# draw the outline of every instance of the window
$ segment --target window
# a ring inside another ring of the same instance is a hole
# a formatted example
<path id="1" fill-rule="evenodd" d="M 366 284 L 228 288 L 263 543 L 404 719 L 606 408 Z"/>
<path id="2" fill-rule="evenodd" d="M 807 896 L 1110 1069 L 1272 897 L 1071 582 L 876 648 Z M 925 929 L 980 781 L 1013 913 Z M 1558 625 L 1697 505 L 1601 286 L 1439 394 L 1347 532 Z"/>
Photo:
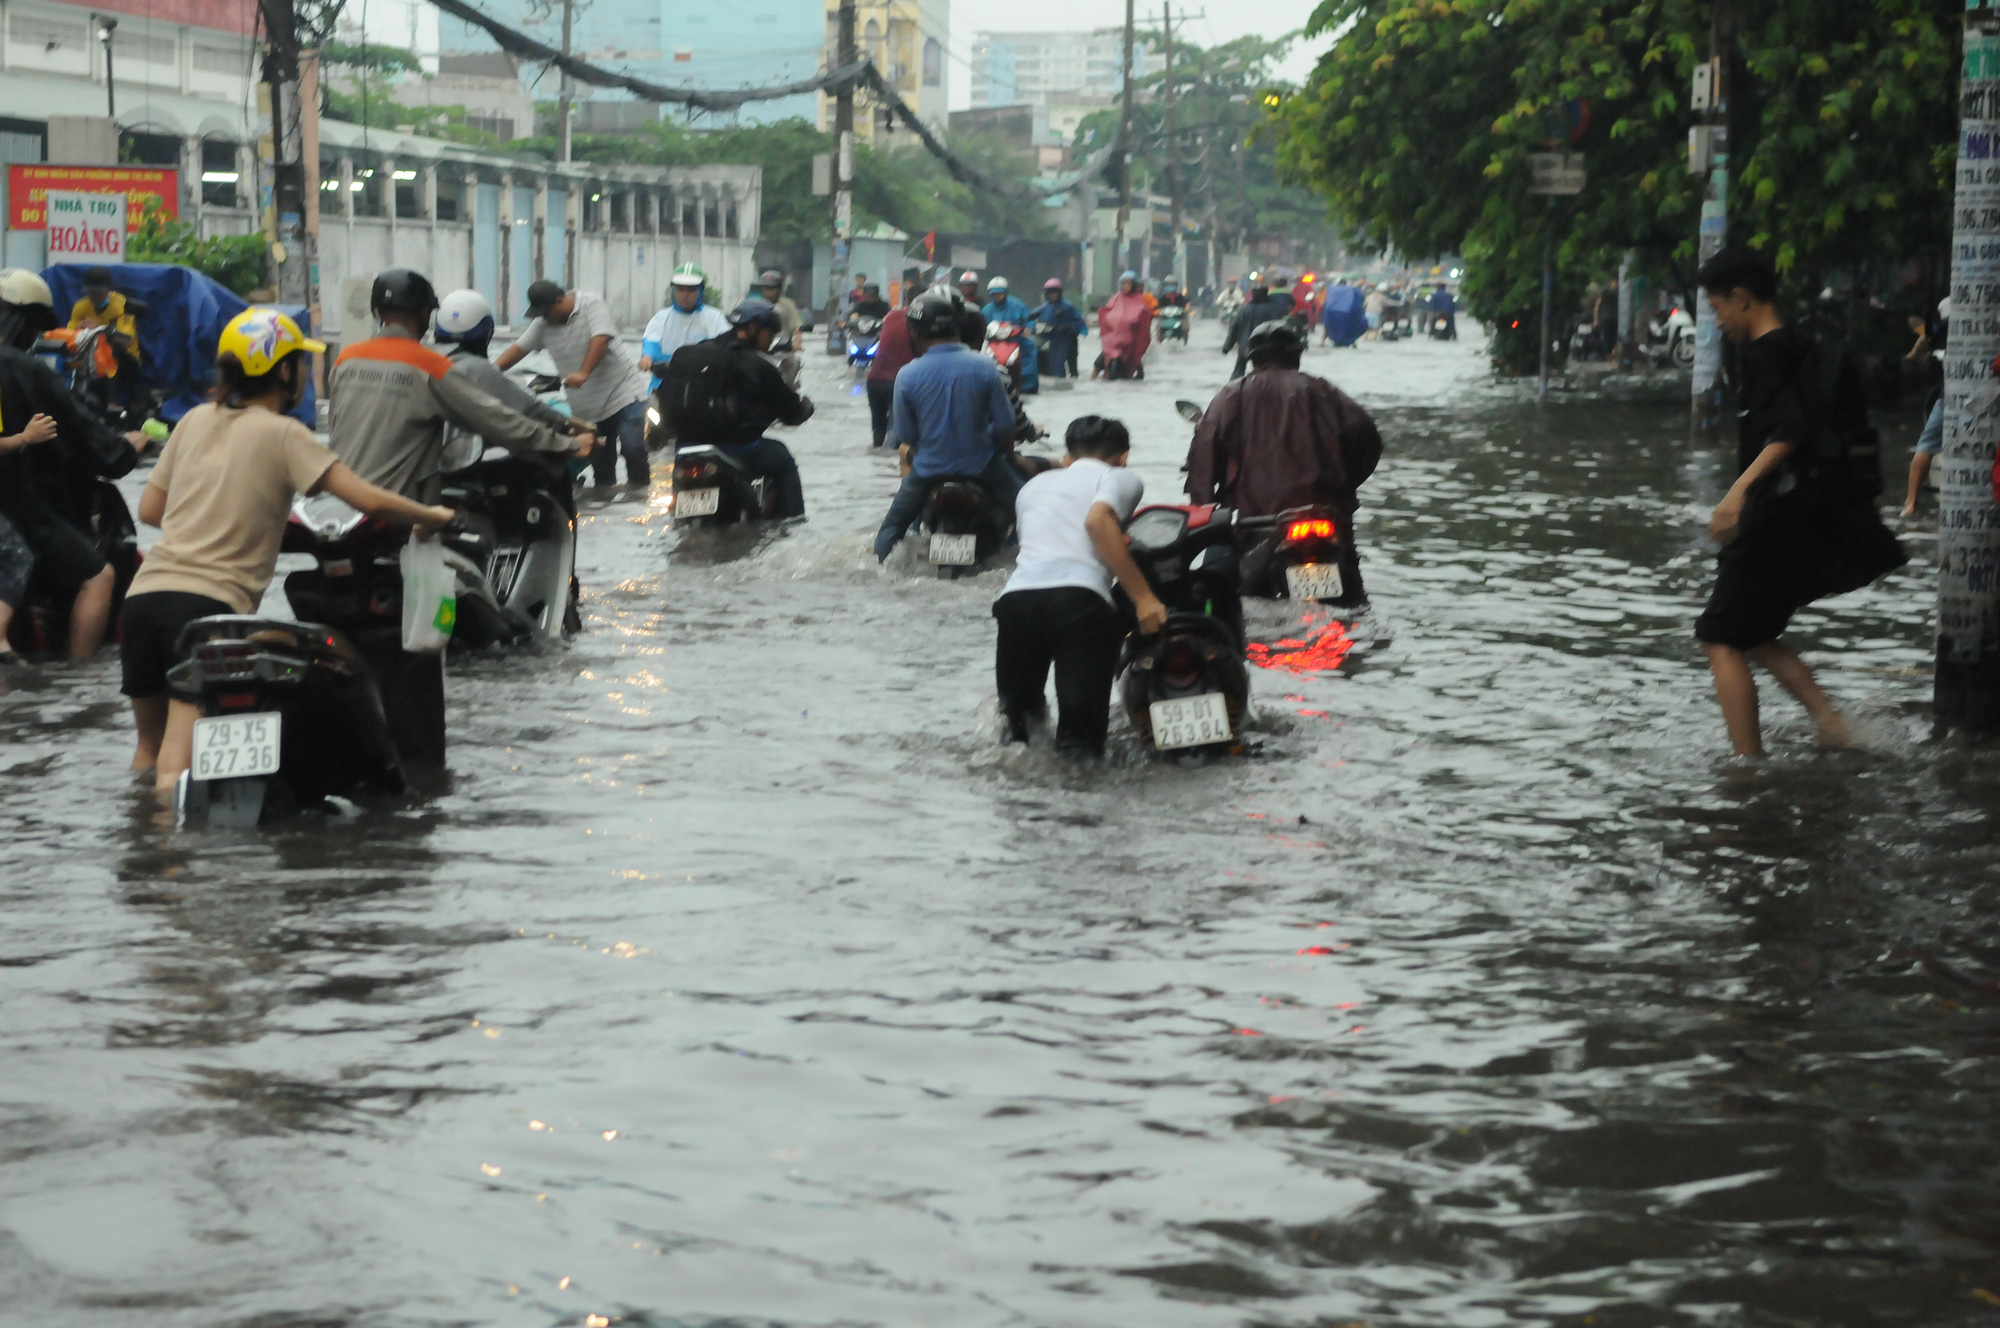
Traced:
<path id="1" fill-rule="evenodd" d="M 192 67 L 197 72 L 236 77 L 248 77 L 255 71 L 249 53 L 246 49 L 219 47 L 197 42 L 192 46 Z"/>
<path id="2" fill-rule="evenodd" d="M 9 41 L 16 54 L 33 54 L 38 50 L 42 53 L 52 55 L 61 50 L 78 53 L 86 48 L 86 24 L 81 20 L 72 21 L 65 19 L 17 12 L 10 15 L 8 25 Z"/>
<path id="3" fill-rule="evenodd" d="M 119 157 L 120 163 L 153 166 L 177 167 L 181 165 L 182 141 L 178 136 L 129 130 L 120 133 Z"/>
<path id="4" fill-rule="evenodd" d="M 922 83 L 924 87 L 933 88 L 942 86 L 943 78 L 943 49 L 940 42 L 935 38 L 927 38 L 924 45 L 922 59 Z"/>
<path id="5" fill-rule="evenodd" d="M 240 177 L 236 143 L 218 140 L 204 140 L 201 144 L 201 203 L 209 207 L 234 208 L 240 206 L 242 183 Z"/>
<path id="6" fill-rule="evenodd" d="M 113 51 L 116 59 L 143 62 L 171 68 L 178 65 L 178 44 L 173 36 L 158 36 L 129 33 L 122 27 L 113 33 Z"/>

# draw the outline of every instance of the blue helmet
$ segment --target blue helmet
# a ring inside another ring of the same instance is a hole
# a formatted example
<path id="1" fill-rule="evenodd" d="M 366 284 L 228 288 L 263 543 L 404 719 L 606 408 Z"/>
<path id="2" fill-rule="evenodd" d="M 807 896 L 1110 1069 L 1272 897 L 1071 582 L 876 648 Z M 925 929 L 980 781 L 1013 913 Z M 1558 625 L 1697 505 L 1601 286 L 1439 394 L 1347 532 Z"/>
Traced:
<path id="1" fill-rule="evenodd" d="M 732 327 L 768 327 L 774 331 L 781 330 L 782 322 L 777 306 L 760 296 L 752 296 L 741 301 L 727 316 Z"/>

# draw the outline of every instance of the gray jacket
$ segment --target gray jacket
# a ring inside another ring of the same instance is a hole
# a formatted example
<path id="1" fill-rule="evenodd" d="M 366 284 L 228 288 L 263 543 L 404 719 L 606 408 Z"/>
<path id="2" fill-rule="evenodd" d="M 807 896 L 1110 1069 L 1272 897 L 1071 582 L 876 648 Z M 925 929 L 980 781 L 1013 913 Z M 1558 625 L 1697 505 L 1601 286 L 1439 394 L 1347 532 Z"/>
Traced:
<path id="1" fill-rule="evenodd" d="M 481 386 L 476 371 L 466 361 L 453 362 L 399 329 L 385 329 L 382 335 L 343 349 L 329 378 L 331 449 L 365 480 L 421 502 L 436 502 L 447 425 L 456 425 L 510 451 L 564 452 L 573 449 L 568 437 L 510 407 Z"/>
<path id="2" fill-rule="evenodd" d="M 557 431 L 561 442 L 553 449 L 537 446 L 533 450 L 567 455 L 576 452 L 575 442 L 568 432 L 573 419 L 546 403 L 484 357 L 461 346 L 453 346 L 446 353 L 456 371 L 465 374 L 474 385 L 485 391 L 503 405 L 534 421 Z M 502 439 L 488 439 L 495 445 L 508 447 Z"/>

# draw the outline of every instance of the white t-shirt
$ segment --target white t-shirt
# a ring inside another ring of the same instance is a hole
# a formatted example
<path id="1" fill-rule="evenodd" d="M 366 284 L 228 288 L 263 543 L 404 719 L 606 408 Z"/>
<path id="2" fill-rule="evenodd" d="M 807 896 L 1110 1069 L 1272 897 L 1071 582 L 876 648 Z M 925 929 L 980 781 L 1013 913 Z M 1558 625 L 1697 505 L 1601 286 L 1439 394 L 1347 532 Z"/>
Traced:
<path id="1" fill-rule="evenodd" d="M 597 292 L 576 291 L 574 309 L 566 322 L 556 326 L 539 317 L 531 322 L 514 344 L 525 351 L 546 349 L 564 376 L 581 370 L 591 340 L 599 335 L 613 338 L 588 380 L 580 387 L 565 389 L 572 416 L 591 423 L 604 422 L 627 406 L 644 399 L 648 392 L 647 378 L 637 368 L 635 359 L 619 345 L 617 328 L 603 299 Z"/>
<path id="2" fill-rule="evenodd" d="M 1110 602 L 1114 576 L 1096 553 L 1085 523 L 1090 509 L 1099 502 L 1109 505 L 1121 521 L 1129 519 L 1143 495 L 1143 483 L 1135 473 L 1093 458 L 1077 458 L 1066 468 L 1049 471 L 1030 480 L 1016 497 L 1016 518 L 1019 546 L 1017 567 L 1002 592 L 1065 587 L 1089 588 Z"/>

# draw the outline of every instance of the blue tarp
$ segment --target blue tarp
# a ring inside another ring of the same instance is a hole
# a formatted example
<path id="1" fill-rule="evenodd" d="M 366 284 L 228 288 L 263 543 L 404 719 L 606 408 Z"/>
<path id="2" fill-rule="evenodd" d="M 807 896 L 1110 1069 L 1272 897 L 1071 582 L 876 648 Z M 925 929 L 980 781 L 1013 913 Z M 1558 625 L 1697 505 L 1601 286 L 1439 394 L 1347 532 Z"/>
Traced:
<path id="1" fill-rule="evenodd" d="M 1363 334 L 1367 328 L 1362 292 L 1356 287 L 1336 284 L 1327 291 L 1321 317 L 1322 324 L 1328 338 L 1338 346 L 1352 346 Z"/>
<path id="2" fill-rule="evenodd" d="M 109 266 L 113 289 L 145 302 L 147 310 L 137 321 L 145 385 L 170 393 L 159 415 L 171 424 L 203 400 L 212 383 L 218 336 L 231 319 L 250 304 L 223 286 L 188 267 L 136 263 Z M 66 324 L 74 302 L 82 296 L 83 276 L 89 265 L 63 264 L 46 268 L 42 275 L 51 288 L 59 321 Z M 311 427 L 316 421 L 315 395 L 309 379 L 306 396 L 294 415 Z M 309 336 L 313 333 L 305 306 L 273 305 L 294 319 Z"/>

